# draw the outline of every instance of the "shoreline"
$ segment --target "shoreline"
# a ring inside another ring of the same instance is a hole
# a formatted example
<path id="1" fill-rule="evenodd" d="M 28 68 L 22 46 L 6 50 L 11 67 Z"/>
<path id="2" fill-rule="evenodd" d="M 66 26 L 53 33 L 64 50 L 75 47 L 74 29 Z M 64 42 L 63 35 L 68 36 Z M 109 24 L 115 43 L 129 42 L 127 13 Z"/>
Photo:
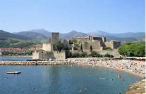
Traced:
<path id="1" fill-rule="evenodd" d="M 5 56 L 1 55 L 0 57 L 33 57 L 31 56 Z"/>
<path id="2" fill-rule="evenodd" d="M 108 65 L 99 65 L 91 63 L 86 63 L 86 65 L 84 61 L 73 61 L 66 59 L 67 60 L 59 61 L 0 61 L 0 65 L 53 65 L 51 64 L 56 65 L 60 64 L 63 65 L 65 61 L 67 64 L 72 64 L 84 66 L 87 66 L 100 67 L 108 68 L 116 70 L 121 71 L 135 75 L 140 77 L 143 78 L 145 77 L 145 74 L 136 73 L 132 71 L 128 71 L 128 69 L 124 69 L 118 68 L 114 66 Z M 15 56 L 18 57 L 29 57 L 27 56 Z M 106 62 L 106 63 L 109 61 L 103 61 L 101 62 Z M 8 57 L 12 57 L 10 56 L 5 56 Z M 128 61 L 130 60 L 125 60 Z M 97 63 L 99 63 L 98 61 Z"/>
<path id="3" fill-rule="evenodd" d="M 95 66 L 95 67 L 99 67 L 110 68 L 111 69 L 120 71 L 132 74 L 133 75 L 143 78 L 146 76 L 141 74 L 140 74 L 129 71 L 122 69 L 118 69 L 110 67 L 99 66 Z"/>
<path id="4" fill-rule="evenodd" d="M 123 71 L 123 72 L 131 74 L 139 77 L 143 79 L 141 80 L 145 79 L 145 72 L 143 75 L 143 71 L 136 71 L 137 73 L 134 72 L 133 67 L 132 68 L 130 64 L 130 67 L 131 68 L 123 69 L 126 67 L 122 67 L 119 65 L 114 65 L 114 63 L 119 64 L 123 64 L 123 63 L 127 65 L 130 63 L 131 64 L 134 64 L 134 67 L 134 68 L 139 69 L 138 65 L 137 67 L 135 64 L 139 64 L 137 65 L 141 64 L 143 65 L 146 63 L 144 62 L 137 61 L 125 60 L 124 61 L 120 60 L 116 61 L 112 60 L 114 61 L 108 60 L 100 61 L 96 59 L 95 60 L 93 59 L 89 59 L 89 61 L 84 61 L 82 60 L 78 61 L 80 60 L 76 61 L 75 58 L 73 61 L 68 59 L 64 59 L 66 60 L 58 61 L 60 60 L 52 61 L 0 61 L 0 65 L 23 65 L 21 66 L 26 65 L 26 66 L 33 65 L 72 65 L 87 66 L 98 67 L 102 68 L 106 68 L 113 69 L 113 70 L 118 72 L 119 71 Z M 138 82 L 142 82 L 140 81 L 137 82 L 136 83 L 132 83 L 126 88 L 125 93 L 128 94 L 132 94 L 130 93 L 126 93 L 129 92 L 135 92 L 138 90 L 134 88 L 130 88 L 133 87 L 136 85 L 139 87 L 139 86 L 142 87 L 142 86 L 136 84 L 138 84 Z M 141 90 L 143 91 L 144 89 L 144 85 L 143 88 Z M 140 67 L 141 68 L 144 68 L 145 70 L 145 67 Z M 128 62 L 128 63 L 124 63 L 127 62 Z M 85 60 L 87 60 L 86 58 Z"/>
<path id="5" fill-rule="evenodd" d="M 139 77 L 144 78 L 145 77 L 145 73 L 143 74 L 142 73 L 135 73 L 132 69 L 124 69 L 124 68 L 120 68 L 116 66 L 113 66 L 108 64 L 110 62 L 111 63 L 109 59 L 109 62 L 108 61 L 102 61 L 102 62 L 106 62 L 106 64 L 105 65 L 103 64 L 104 65 L 94 64 L 94 63 L 86 63 L 86 64 L 80 64 L 78 63 L 78 65 L 83 65 L 83 66 L 85 65 L 85 66 L 88 66 L 89 65 L 89 66 L 93 66 L 93 67 L 104 67 L 104 68 L 110 68 L 110 69 L 114 69 L 114 70 L 122 71 L 127 73 L 129 73 L 133 75 L 139 76 Z M 114 62 L 118 62 L 122 60 L 119 60 Z M 126 62 L 131 60 L 125 60 Z M 140 62 L 144 64 L 145 62 Z M 146 71 L 144 70 L 144 72 Z M 137 69 L 139 69 L 137 68 Z M 92 61 L 91 61 L 92 62 Z M 134 61 L 135 62 L 135 61 Z M 136 61 L 137 62 L 137 61 Z M 139 61 L 138 62 L 139 62 Z M 99 63 L 99 62 L 98 62 Z M 107 64 L 107 65 L 106 64 Z"/>

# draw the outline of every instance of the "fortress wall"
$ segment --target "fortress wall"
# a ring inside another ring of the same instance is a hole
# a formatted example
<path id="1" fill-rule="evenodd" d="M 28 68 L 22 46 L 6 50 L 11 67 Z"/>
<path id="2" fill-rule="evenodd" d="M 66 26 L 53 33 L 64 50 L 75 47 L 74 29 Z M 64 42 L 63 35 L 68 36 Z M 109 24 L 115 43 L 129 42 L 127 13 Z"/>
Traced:
<path id="1" fill-rule="evenodd" d="M 56 44 L 59 40 L 59 33 L 57 32 L 53 32 L 52 35 L 52 44 Z"/>
<path id="2" fill-rule="evenodd" d="M 88 41 L 87 47 L 83 42 L 82 47 L 83 51 L 90 51 L 90 43 Z"/>
<path id="3" fill-rule="evenodd" d="M 105 42 L 106 47 L 111 47 L 112 49 L 116 49 L 120 46 L 120 42 L 118 41 L 107 41 L 109 42 Z"/>
<path id="4" fill-rule="evenodd" d="M 66 54 L 65 51 L 59 52 L 55 51 L 57 52 L 47 52 L 41 51 L 39 52 L 34 52 L 33 55 L 33 59 L 39 59 L 43 60 L 56 59 L 65 59 L 66 58 Z"/>
<path id="5" fill-rule="evenodd" d="M 105 41 L 105 46 L 107 47 L 111 47 L 113 50 L 113 43 L 111 41 L 107 41 L 106 43 Z"/>
<path id="6" fill-rule="evenodd" d="M 103 46 L 102 48 L 100 41 L 95 41 L 97 42 L 91 43 L 92 47 L 92 50 L 95 51 L 102 51 L 103 50 Z"/>
<path id="7" fill-rule="evenodd" d="M 113 41 L 113 48 L 116 49 L 120 46 L 120 42 L 116 41 Z"/>
<path id="8" fill-rule="evenodd" d="M 100 51 L 99 54 L 105 55 L 106 53 L 110 54 L 114 56 L 114 58 L 120 58 L 120 53 L 119 55 L 118 49 L 113 49 L 115 50 L 108 50 L 110 51 L 106 50 Z"/>
<path id="9" fill-rule="evenodd" d="M 32 60 L 33 59 L 42 59 L 42 52 L 38 52 L 36 50 L 33 54 Z"/>
<path id="10" fill-rule="evenodd" d="M 87 41 L 89 41 L 89 39 L 83 39 L 85 38 L 81 39 L 77 39 L 78 42 L 82 42 L 83 43 Z"/>
<path id="11" fill-rule="evenodd" d="M 42 45 L 44 46 L 41 48 L 45 51 L 53 51 L 53 46 L 52 45 L 48 43 L 47 45 L 46 43 Z"/>
<path id="12" fill-rule="evenodd" d="M 60 51 L 62 52 L 53 52 L 55 59 L 66 59 L 66 55 L 65 51 Z"/>

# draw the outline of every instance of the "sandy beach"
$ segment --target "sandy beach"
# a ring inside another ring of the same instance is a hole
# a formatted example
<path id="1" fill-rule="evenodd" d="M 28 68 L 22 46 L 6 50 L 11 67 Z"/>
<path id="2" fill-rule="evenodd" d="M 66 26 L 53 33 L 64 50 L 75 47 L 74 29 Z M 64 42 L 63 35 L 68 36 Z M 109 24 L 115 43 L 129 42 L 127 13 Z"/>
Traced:
<path id="1" fill-rule="evenodd" d="M 69 62 L 72 62 L 79 65 L 86 66 L 91 65 L 89 66 L 102 67 L 110 68 L 114 69 L 118 71 L 122 71 L 133 74 L 134 75 L 144 78 L 145 76 L 145 61 L 141 61 L 127 60 L 100 60 L 93 58 L 94 59 L 90 58 L 86 58 L 82 59 L 73 58 L 69 60 L 71 61 Z"/>
<path id="2" fill-rule="evenodd" d="M 100 60 L 93 58 L 95 59 L 91 59 L 85 58 L 87 59 L 70 59 L 70 61 L 75 63 L 76 64 L 83 66 L 87 66 L 100 67 L 110 68 L 116 70 L 118 73 L 118 71 L 122 71 L 138 76 L 144 79 L 141 81 L 140 81 L 130 85 L 129 86 L 126 90 L 126 94 L 144 94 L 145 90 L 145 83 L 146 82 L 142 81 L 145 80 L 145 61 L 141 61 L 127 60 Z"/>

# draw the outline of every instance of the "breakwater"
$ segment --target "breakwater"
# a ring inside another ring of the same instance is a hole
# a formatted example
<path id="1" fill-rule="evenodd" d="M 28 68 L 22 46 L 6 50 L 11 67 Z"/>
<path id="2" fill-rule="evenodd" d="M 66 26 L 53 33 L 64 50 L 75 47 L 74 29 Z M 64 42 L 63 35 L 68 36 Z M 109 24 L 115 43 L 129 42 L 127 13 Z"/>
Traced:
<path id="1" fill-rule="evenodd" d="M 71 64 L 75 64 L 73 62 L 63 61 L 0 61 L 0 65 L 62 65 Z"/>

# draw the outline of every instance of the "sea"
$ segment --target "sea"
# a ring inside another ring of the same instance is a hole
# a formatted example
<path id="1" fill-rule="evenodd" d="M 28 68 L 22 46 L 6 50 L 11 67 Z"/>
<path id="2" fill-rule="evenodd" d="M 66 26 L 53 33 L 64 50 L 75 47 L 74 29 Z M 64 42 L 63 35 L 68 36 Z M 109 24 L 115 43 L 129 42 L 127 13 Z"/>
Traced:
<path id="1" fill-rule="evenodd" d="M 26 66 L 18 66 L 0 65 L 0 94 L 125 94 L 125 91 L 128 87 L 131 84 L 141 80 L 142 78 L 139 77 L 122 71 L 117 71 L 113 69 L 107 68 L 96 67 L 88 66 L 68 65 L 46 65 L 30 66 L 32 65 Z M 0 60 L 10 60 L 22 60 L 31 59 L 31 57 L 5 57 L 1 57 Z M 21 74 L 7 74 L 8 71 L 21 71 Z M 118 78 L 118 75 L 122 76 L 120 77 L 122 78 Z"/>

